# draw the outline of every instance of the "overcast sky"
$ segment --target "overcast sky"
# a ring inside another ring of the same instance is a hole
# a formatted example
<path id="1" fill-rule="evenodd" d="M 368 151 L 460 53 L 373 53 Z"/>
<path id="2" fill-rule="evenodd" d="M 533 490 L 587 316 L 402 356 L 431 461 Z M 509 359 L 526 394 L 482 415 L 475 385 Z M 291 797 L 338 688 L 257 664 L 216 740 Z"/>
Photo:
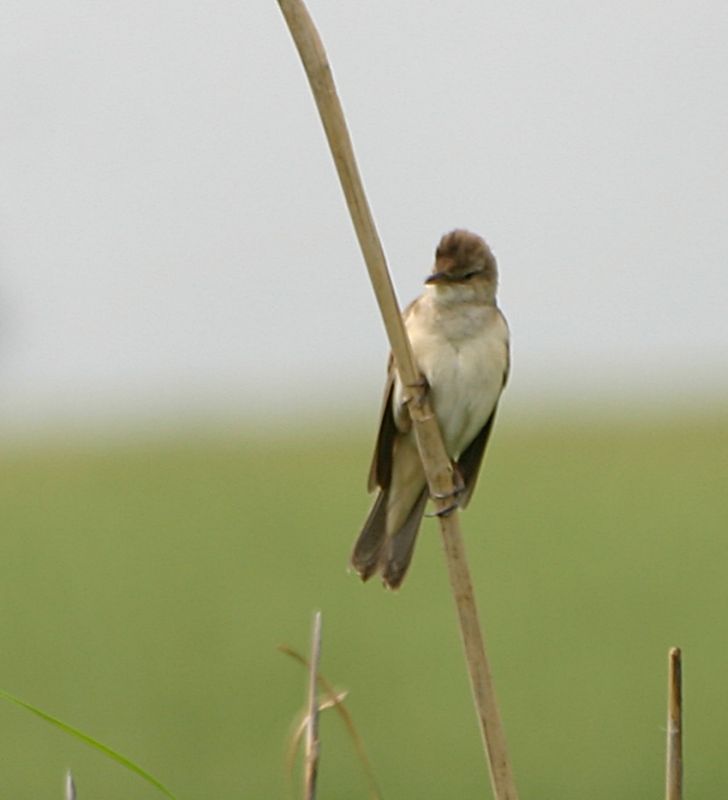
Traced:
<path id="1" fill-rule="evenodd" d="M 284 406 L 291 398 L 332 406 L 356 396 L 361 408 L 378 406 L 387 345 L 303 70 L 274 0 L 237 2 L 4 0 L 0 8 L 0 388 L 5 424 L 27 424 L 119 414 L 174 414 L 225 407 L 242 413 Z M 402 304 L 419 292 L 441 233 L 466 226 L 485 236 L 500 261 L 500 301 L 513 331 L 513 374 L 509 391 L 513 403 L 609 398 L 611 403 L 728 393 L 728 7 L 723 0 L 679 2 L 449 2 L 309 0 L 329 55 L 371 202 Z"/>

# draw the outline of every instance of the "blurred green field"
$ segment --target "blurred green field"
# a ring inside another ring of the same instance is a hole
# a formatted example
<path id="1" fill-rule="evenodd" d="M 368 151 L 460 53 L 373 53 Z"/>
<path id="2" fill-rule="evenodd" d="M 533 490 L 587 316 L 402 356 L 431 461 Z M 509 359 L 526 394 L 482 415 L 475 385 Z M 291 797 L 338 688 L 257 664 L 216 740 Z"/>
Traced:
<path id="1" fill-rule="evenodd" d="M 362 585 L 345 571 L 349 549 L 369 504 L 364 488 L 371 443 L 367 432 L 341 430 L 268 440 L 264 434 L 117 444 L 106 448 L 54 445 L 0 456 L 2 555 L 0 562 L 0 687 L 79 727 L 137 761 L 183 798 L 287 798 L 283 759 L 290 722 L 304 700 L 305 675 L 297 664 L 275 650 L 281 641 L 305 650 L 314 608 L 324 611 L 324 672 L 339 686 L 350 689 L 349 704 L 386 798 L 478 798 L 490 796 L 436 526 L 427 520 L 410 576 L 400 594 L 386 594 L 378 584 Z M 728 714 L 728 415 L 657 422 L 501 420 L 475 500 L 462 519 L 520 794 L 525 800 L 662 797 L 666 653 L 673 643 L 684 648 L 687 795 L 716 798 L 728 793 L 724 721 Z M 80 800 L 160 797 L 137 778 L 13 705 L 0 703 L 0 798 L 59 799 L 65 767 L 75 770 Z M 330 712 L 322 722 L 321 798 L 366 798 L 366 784 L 339 719 Z"/>

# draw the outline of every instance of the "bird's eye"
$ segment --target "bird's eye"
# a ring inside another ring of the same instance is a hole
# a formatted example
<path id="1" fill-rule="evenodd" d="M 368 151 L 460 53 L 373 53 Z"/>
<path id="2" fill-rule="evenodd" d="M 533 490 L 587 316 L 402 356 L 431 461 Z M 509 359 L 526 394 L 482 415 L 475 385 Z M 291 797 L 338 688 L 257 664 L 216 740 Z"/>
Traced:
<path id="1" fill-rule="evenodd" d="M 462 278 L 462 280 L 469 280 L 471 279 L 478 274 L 479 274 L 478 271 L 471 271 L 473 272 L 466 273 Z"/>

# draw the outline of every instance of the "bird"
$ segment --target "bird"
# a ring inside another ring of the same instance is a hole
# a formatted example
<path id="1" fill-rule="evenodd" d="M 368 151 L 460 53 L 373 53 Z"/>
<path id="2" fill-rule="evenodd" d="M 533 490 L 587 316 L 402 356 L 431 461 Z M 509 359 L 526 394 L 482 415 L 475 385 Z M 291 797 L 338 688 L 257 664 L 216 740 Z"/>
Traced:
<path id="1" fill-rule="evenodd" d="M 417 367 L 421 375 L 443 437 L 445 448 L 453 465 L 457 507 L 465 508 L 472 497 L 486 446 L 492 432 L 498 403 L 508 378 L 510 366 L 509 327 L 496 302 L 498 275 L 496 260 L 490 248 L 481 236 L 461 228 L 443 235 L 435 251 L 434 267 L 425 281 L 425 290 L 403 311 L 403 319 Z M 428 496 L 427 484 L 407 406 L 409 388 L 403 385 L 390 353 L 379 428 L 369 475 L 368 490 L 378 492 L 351 554 L 351 566 L 364 582 L 379 572 L 386 588 L 399 589 L 409 568 Z"/>

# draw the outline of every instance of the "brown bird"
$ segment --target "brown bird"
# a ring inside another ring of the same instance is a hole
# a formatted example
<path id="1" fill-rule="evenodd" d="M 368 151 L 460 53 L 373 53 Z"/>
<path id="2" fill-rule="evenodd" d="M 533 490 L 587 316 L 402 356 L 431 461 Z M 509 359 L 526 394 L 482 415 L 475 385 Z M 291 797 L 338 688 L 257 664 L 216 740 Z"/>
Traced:
<path id="1" fill-rule="evenodd" d="M 446 447 L 462 486 L 457 495 L 457 505 L 464 508 L 471 498 L 509 368 L 509 336 L 507 324 L 496 303 L 497 273 L 496 260 L 483 238 L 464 230 L 455 230 L 443 236 L 436 250 L 434 269 L 425 282 L 427 288 L 402 314 L 418 369 L 425 380 Z M 386 587 L 394 589 L 400 586 L 409 567 L 428 495 L 426 481 L 406 405 L 407 395 L 390 355 L 380 426 L 368 482 L 369 491 L 379 490 L 353 551 L 350 563 L 364 581 L 379 571 Z"/>

